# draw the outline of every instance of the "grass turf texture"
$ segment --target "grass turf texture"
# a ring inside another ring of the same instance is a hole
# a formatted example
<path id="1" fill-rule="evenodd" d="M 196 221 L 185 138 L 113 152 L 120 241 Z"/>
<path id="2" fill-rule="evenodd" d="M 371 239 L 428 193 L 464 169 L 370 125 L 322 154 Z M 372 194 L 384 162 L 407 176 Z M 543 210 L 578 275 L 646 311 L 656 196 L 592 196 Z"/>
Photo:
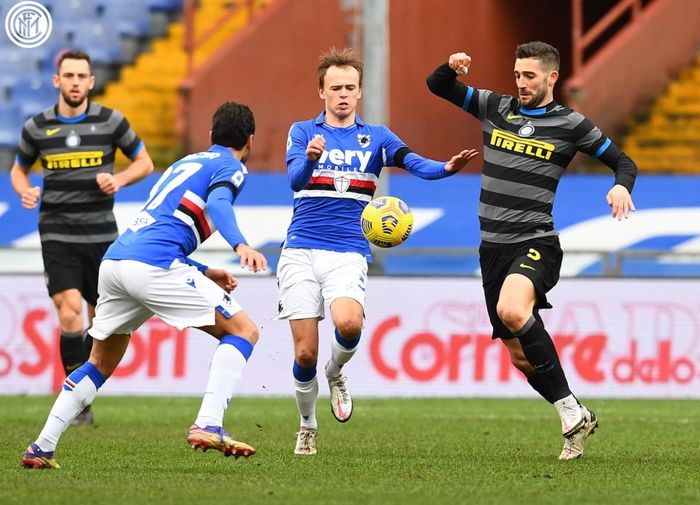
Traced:
<path id="1" fill-rule="evenodd" d="M 0 396 L 0 420 L 5 431 L 0 449 L 0 504 L 88 503 L 93 504 L 291 504 L 526 504 L 700 504 L 700 401 L 641 401 L 597 400 L 586 403 L 598 414 L 601 426 L 587 443 L 584 459 L 566 462 L 556 460 L 563 444 L 554 408 L 538 400 L 432 399 L 357 399 L 352 421 L 340 425 L 331 416 L 327 398 L 319 399 L 319 454 L 311 457 L 293 455 L 298 420 L 293 398 L 234 399 L 226 417 L 226 428 L 241 440 L 256 446 L 259 454 L 247 460 L 228 458 L 215 451 L 194 453 L 184 439 L 199 406 L 199 398 L 138 398 L 98 397 L 94 404 L 96 427 L 72 427 L 64 434 L 55 456 L 62 469 L 42 471 L 20 469 L 19 461 L 25 448 L 39 434 L 54 397 Z"/>

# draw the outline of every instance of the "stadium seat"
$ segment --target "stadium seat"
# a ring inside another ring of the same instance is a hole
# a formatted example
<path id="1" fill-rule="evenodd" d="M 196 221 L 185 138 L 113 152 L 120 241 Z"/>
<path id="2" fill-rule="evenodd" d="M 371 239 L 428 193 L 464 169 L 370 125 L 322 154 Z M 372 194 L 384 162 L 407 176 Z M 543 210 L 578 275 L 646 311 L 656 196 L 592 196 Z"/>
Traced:
<path id="1" fill-rule="evenodd" d="M 150 35 L 150 11 L 148 5 L 141 0 L 123 0 L 118 2 L 105 2 L 102 14 L 103 19 L 114 20 L 116 29 L 119 34 L 123 36 L 129 36 L 137 38 L 142 38 Z"/>
<path id="2" fill-rule="evenodd" d="M 20 115 L 19 108 L 14 103 L 0 103 L 0 149 L 13 149 L 16 147 L 19 140 L 22 123 Z"/>
<path id="3" fill-rule="evenodd" d="M 72 25 L 72 46 L 89 53 L 92 61 L 97 64 L 105 64 L 120 63 L 122 60 L 122 55 L 119 35 L 112 25 L 98 21 L 92 20 Z"/>
<path id="4" fill-rule="evenodd" d="M 26 77 L 19 80 L 12 90 L 11 96 L 14 104 L 18 107 L 20 115 L 22 121 L 40 112 L 55 103 L 57 99 L 57 90 L 52 86 L 50 77 L 38 73 L 32 77 Z"/>
<path id="5" fill-rule="evenodd" d="M 53 21 L 53 26 L 62 25 L 69 25 L 77 20 L 85 20 L 94 19 L 97 13 L 97 9 L 95 0 L 51 0 L 42 2 L 50 11 Z"/>

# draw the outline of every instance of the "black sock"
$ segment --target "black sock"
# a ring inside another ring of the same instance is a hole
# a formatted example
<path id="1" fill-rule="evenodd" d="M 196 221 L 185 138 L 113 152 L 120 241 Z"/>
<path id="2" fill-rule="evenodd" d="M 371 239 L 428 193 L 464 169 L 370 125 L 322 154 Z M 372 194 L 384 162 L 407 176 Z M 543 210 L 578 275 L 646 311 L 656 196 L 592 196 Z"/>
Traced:
<path id="1" fill-rule="evenodd" d="M 73 333 L 63 332 L 62 330 L 60 337 L 60 352 L 64 371 L 67 376 L 86 361 L 85 356 L 85 346 L 83 337 L 80 332 Z"/>
<path id="2" fill-rule="evenodd" d="M 515 334 L 520 340 L 524 355 L 530 364 L 535 368 L 534 372 L 527 377 L 529 384 L 544 398 L 551 403 L 571 395 L 566 376 L 559 360 L 557 352 L 552 340 L 540 319 L 533 317 Z"/>

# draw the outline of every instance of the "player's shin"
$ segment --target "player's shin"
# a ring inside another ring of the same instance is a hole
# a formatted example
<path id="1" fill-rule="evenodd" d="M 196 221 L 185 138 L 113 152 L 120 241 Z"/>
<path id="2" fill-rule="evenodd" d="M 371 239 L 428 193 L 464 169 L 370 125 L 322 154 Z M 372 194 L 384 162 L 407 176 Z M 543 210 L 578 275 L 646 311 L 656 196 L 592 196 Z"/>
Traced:
<path id="1" fill-rule="evenodd" d="M 64 370 L 66 377 L 86 361 L 89 356 L 85 354 L 86 350 L 82 333 L 78 332 L 73 333 L 69 332 L 61 331 L 59 344 L 61 357 Z"/>
<path id="2" fill-rule="evenodd" d="M 294 362 L 293 369 L 296 402 L 300 415 L 300 425 L 306 428 L 317 429 L 316 410 L 316 403 L 319 390 L 317 378 L 317 371 L 316 364 L 308 368 L 301 367 L 298 363 Z"/>
<path id="3" fill-rule="evenodd" d="M 571 395 L 567 380 L 556 350 L 552 340 L 541 321 L 532 316 L 520 331 L 515 332 L 515 336 L 519 338 L 525 357 L 536 371 L 528 376 L 528 381 L 535 390 L 551 403 Z"/>
<path id="4" fill-rule="evenodd" d="M 55 402 L 49 414 L 47 421 L 36 442 L 43 451 L 53 451 L 61 435 L 81 411 L 93 401 L 98 390 L 106 380 L 104 376 L 93 363 L 86 362 L 70 374 L 65 380 L 60 393 Z"/>
<path id="5" fill-rule="evenodd" d="M 336 328 L 335 333 L 335 337 L 332 341 L 331 348 L 331 358 L 327 365 L 325 370 L 327 377 L 336 377 L 340 375 L 342 367 L 353 357 L 357 349 L 360 339 L 359 333 L 354 339 L 347 340 L 342 337 Z"/>
<path id="6" fill-rule="evenodd" d="M 203 428 L 207 426 L 222 426 L 224 413 L 229 404 L 237 385 L 241 378 L 243 370 L 253 350 L 253 344 L 247 340 L 237 335 L 225 335 L 221 340 L 215 351 L 211 361 L 206 391 L 195 423 L 199 427 Z"/>

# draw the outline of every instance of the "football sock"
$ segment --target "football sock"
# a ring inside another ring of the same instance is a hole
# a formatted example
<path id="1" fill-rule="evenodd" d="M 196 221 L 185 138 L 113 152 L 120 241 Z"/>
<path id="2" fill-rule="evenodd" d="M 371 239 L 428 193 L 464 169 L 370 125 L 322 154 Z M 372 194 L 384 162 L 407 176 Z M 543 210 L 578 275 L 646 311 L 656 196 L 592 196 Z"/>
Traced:
<path id="1" fill-rule="evenodd" d="M 317 369 L 315 364 L 309 368 L 303 368 L 295 361 L 293 367 L 293 372 L 296 402 L 300 415 L 300 426 L 317 430 L 316 409 L 316 403 L 319 390 L 317 378 Z"/>
<path id="2" fill-rule="evenodd" d="M 85 353 L 85 343 L 81 332 L 72 333 L 61 331 L 59 344 L 61 357 L 64 370 L 66 377 L 75 370 L 87 360 Z"/>
<path id="3" fill-rule="evenodd" d="M 566 397 L 571 394 L 565 374 L 558 357 L 556 349 L 552 340 L 541 321 L 532 316 L 520 330 L 514 333 L 519 338 L 525 356 L 529 363 L 535 368 L 534 372 L 527 377 L 530 384 L 541 396 L 551 403 Z"/>
<path id="4" fill-rule="evenodd" d="M 203 428 L 207 426 L 222 426 L 225 411 L 229 404 L 236 386 L 240 380 L 248 359 L 253 352 L 253 344 L 238 335 L 225 335 L 220 341 L 212 357 L 206 390 L 195 423 L 199 427 Z"/>
<path id="5" fill-rule="evenodd" d="M 332 341 L 331 346 L 331 358 L 325 370 L 327 377 L 336 377 L 340 375 L 342 367 L 350 360 L 355 353 L 360 340 L 360 335 L 351 341 L 342 338 L 336 328 L 335 333 L 335 337 Z"/>
<path id="6" fill-rule="evenodd" d="M 77 415 L 94 400 L 97 390 L 103 385 L 106 379 L 93 363 L 86 362 L 70 374 L 64 382 L 61 390 L 50 412 L 45 425 L 35 443 L 44 451 L 54 451 L 60 437 Z"/>

